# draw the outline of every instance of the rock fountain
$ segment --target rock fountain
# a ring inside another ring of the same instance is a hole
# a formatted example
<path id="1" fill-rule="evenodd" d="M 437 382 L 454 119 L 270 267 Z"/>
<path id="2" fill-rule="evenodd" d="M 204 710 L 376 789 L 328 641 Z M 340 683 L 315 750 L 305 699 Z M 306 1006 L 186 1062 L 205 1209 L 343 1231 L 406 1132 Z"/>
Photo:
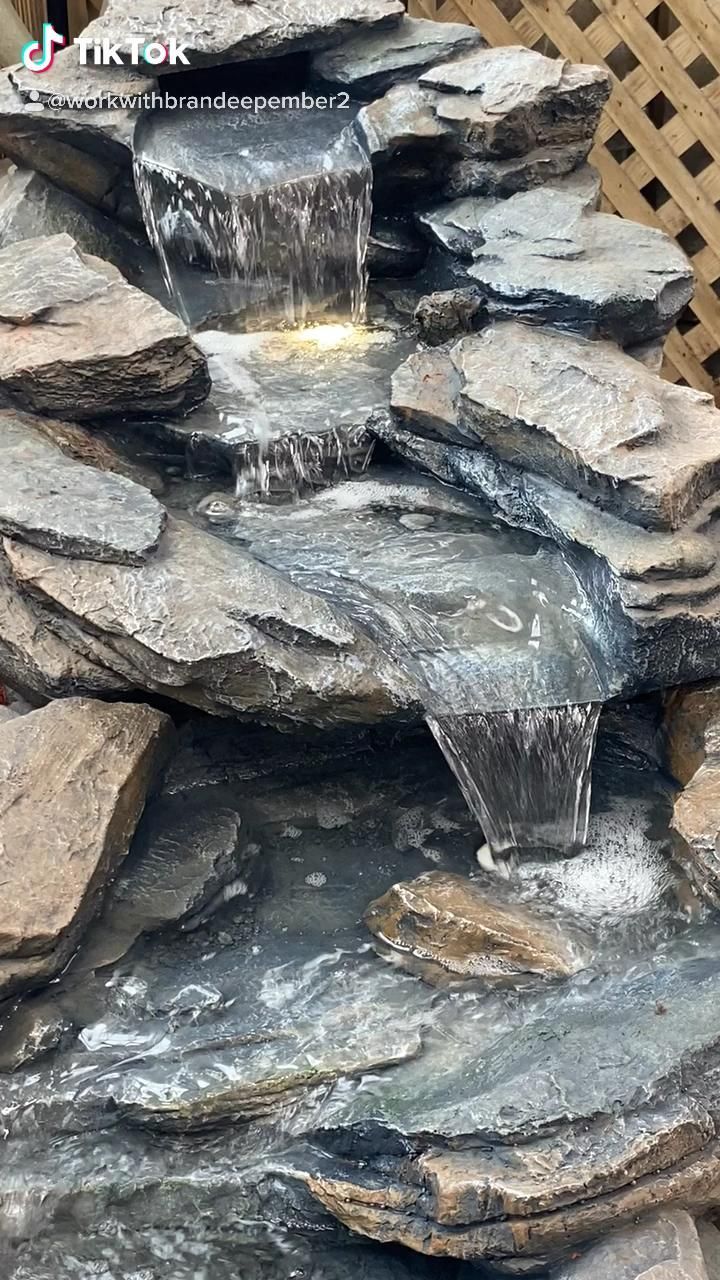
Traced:
<path id="1" fill-rule="evenodd" d="M 519 48 L 489 49 L 471 27 L 409 19 L 398 0 L 309 0 L 209 7 L 111 1 L 85 35 L 118 44 L 176 38 L 188 46 L 189 70 L 88 67 L 68 48 L 44 77 L 11 66 L 0 83 L 0 150 L 16 163 L 0 184 L 0 673 L 8 702 L 0 710 L 0 1139 L 0 1258 L 3 1280 L 334 1280 L 354 1269 L 367 1280 L 467 1280 L 468 1276 L 537 1275 L 556 1280 L 720 1280 L 720 861 L 720 613 L 717 512 L 720 500 L 720 415 L 709 398 L 660 378 L 661 345 L 693 292 L 690 265 L 668 237 L 599 211 L 599 183 L 586 158 L 610 86 L 605 72 Z"/>

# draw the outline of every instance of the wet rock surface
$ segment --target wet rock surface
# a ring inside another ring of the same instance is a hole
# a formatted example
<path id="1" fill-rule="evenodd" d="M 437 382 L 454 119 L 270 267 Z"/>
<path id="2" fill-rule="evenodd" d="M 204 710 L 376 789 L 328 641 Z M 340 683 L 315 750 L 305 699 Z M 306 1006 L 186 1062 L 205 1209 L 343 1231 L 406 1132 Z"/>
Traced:
<path id="1" fill-rule="evenodd" d="M 97 910 L 107 883 L 125 856 L 148 792 L 162 759 L 170 726 L 169 718 L 148 708 L 119 704 L 112 706 L 80 700 L 68 700 L 0 725 L 1 770 L 3 778 L 0 829 L 5 887 L 3 924 L 0 930 L 0 979 L 4 995 L 49 979 L 65 965 L 89 919 Z"/>
<path id="2" fill-rule="evenodd" d="M 681 1209 L 643 1218 L 636 1225 L 611 1235 L 591 1248 L 576 1261 L 553 1272 L 553 1280 L 584 1280 L 599 1274 L 611 1275 L 618 1280 L 635 1280 L 649 1272 L 662 1280 L 710 1280 L 697 1227 L 692 1217 Z"/>
<path id="3" fill-rule="evenodd" d="M 160 3 L 137 4 L 134 0 L 112 0 L 102 15 L 89 24 L 86 37 L 99 40 L 106 38 L 118 45 L 121 54 L 130 55 L 132 38 L 146 42 L 173 39 L 183 46 L 191 66 L 212 66 L 227 62 L 238 62 L 300 51 L 325 48 L 363 28 L 396 23 L 404 12 L 399 0 L 346 0 L 324 4 L 319 0 L 305 0 L 300 10 L 291 0 L 274 0 L 260 9 L 253 7 L 239 13 L 227 7 L 200 9 L 197 3 L 180 3 L 169 16 Z M 174 69 L 167 62 L 155 69 L 166 72 Z"/>
<path id="4" fill-rule="evenodd" d="M 51 439 L 52 423 L 47 434 L 36 429 L 33 416 L 0 409 L 0 459 L 4 480 L 0 508 L 0 528 L 1 532 L 62 555 L 139 565 L 156 550 L 165 524 L 165 510 L 147 490 L 126 477 L 84 465 L 67 456 Z"/>
<path id="5" fill-rule="evenodd" d="M 524 908 L 492 900 L 473 882 L 462 877 L 429 871 L 413 882 L 396 884 L 381 898 L 370 904 L 365 914 L 365 922 L 378 941 L 398 962 L 434 982 L 450 978 L 504 977 L 525 972 L 565 977 L 581 966 L 582 961 L 560 930 Z"/>
<path id="6" fill-rule="evenodd" d="M 720 700 L 717 685 L 711 685 L 703 688 L 680 690 L 670 696 L 666 723 L 669 765 L 683 787 L 675 802 L 672 824 L 675 840 L 675 854 L 698 892 L 716 908 L 720 903 Z"/>
<path id="7" fill-rule="evenodd" d="M 381 94 L 398 82 L 413 79 L 436 63 L 445 61 L 484 43 L 479 31 L 471 26 L 459 23 L 441 23 L 415 18 L 403 17 L 397 25 L 387 30 L 364 32 L 313 59 L 313 70 L 321 79 L 347 88 L 356 96 L 372 97 Z"/>
<path id="8" fill-rule="evenodd" d="M 128 284 L 114 266 L 80 252 L 68 234 L 25 241 L 0 251 L 0 392 L 24 409 L 81 419 L 136 412 L 186 412 L 205 398 L 210 386 L 205 360 L 181 323 L 154 300 Z"/>

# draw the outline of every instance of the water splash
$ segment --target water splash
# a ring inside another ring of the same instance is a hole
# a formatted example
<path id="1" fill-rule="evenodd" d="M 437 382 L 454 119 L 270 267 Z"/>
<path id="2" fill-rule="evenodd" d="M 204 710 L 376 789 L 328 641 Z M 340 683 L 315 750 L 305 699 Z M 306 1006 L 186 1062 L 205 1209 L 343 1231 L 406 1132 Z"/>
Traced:
<path id="1" fill-rule="evenodd" d="M 455 774 L 468 805 L 480 823 L 488 844 L 495 853 L 511 849 L 544 848 L 573 853 L 583 846 L 587 836 L 591 791 L 591 768 L 600 709 L 600 704 L 584 704 L 426 718 L 432 731 Z"/>

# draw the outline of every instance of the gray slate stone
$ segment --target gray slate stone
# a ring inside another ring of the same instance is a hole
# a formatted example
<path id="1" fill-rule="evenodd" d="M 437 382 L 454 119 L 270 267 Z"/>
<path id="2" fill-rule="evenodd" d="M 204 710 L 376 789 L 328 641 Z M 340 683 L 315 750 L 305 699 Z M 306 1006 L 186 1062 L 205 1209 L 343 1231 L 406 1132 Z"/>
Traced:
<path id="1" fill-rule="evenodd" d="M 77 419 L 103 417 L 125 413 L 187 412 L 206 398 L 210 384 L 205 358 L 190 338 L 183 324 L 151 297 L 129 285 L 114 266 L 80 252 L 69 234 L 24 241 L 0 251 L 0 393 L 21 408 Z"/>
<path id="2" fill-rule="evenodd" d="M 389 30 L 362 32 L 334 48 L 315 56 L 312 63 L 313 71 L 324 80 L 344 87 L 357 96 L 372 98 L 386 92 L 395 83 L 414 79 L 422 72 L 437 64 L 485 43 L 479 31 L 471 26 L 459 23 L 440 22 L 404 16 L 396 26 Z"/>
<path id="3" fill-rule="evenodd" d="M 491 310 L 498 315 L 554 324 L 613 339 L 625 346 L 668 333 L 694 294 L 693 268 L 680 247 L 663 232 L 604 213 L 586 212 L 566 190 L 572 175 L 560 190 L 542 188 L 516 195 L 477 219 L 482 245 L 473 248 L 475 261 L 467 273 L 487 291 Z"/>
<path id="4" fill-rule="evenodd" d="M 131 227 L 142 227 L 142 219 L 132 179 L 132 135 L 140 111 L 131 107 L 97 107 L 98 96 L 104 93 L 136 94 L 140 80 L 132 69 L 81 67 L 76 46 L 58 52 L 52 68 L 41 77 L 23 68 L 13 67 L 0 80 L 0 150 L 15 163 L 40 172 L 63 189 Z M 42 99 L 55 94 L 77 102 L 78 106 L 48 109 L 29 99 L 29 93 L 39 94 Z M 156 83 L 143 77 L 142 88 L 151 93 Z"/>
<path id="5" fill-rule="evenodd" d="M 427 245 L 424 239 L 411 224 L 400 220 L 378 217 L 373 220 L 368 241 L 366 263 L 370 278 L 387 277 L 402 277 L 412 275 L 421 268 L 427 255 Z"/>
<path id="6" fill-rule="evenodd" d="M 31 416 L 0 410 L 0 459 L 4 480 L 0 497 L 0 532 L 60 554 L 110 562 L 141 564 L 157 548 L 165 522 L 165 510 L 148 491 L 124 476 L 82 465 L 65 454 L 50 438 L 37 430 Z"/>
<path id="7" fill-rule="evenodd" d="M 170 10 L 158 0 L 110 0 L 102 15 L 90 23 L 83 34 L 89 39 L 109 39 L 118 46 L 121 53 L 130 54 L 132 38 L 148 42 L 175 38 L 186 47 L 186 54 L 192 66 L 206 66 L 272 57 L 294 52 L 325 48 L 366 27 L 390 25 L 404 13 L 399 0 L 307 0 L 299 7 L 296 0 L 270 0 L 268 4 L 239 7 L 226 0 L 219 5 L 205 4 L 204 8 L 184 0 Z M 166 64 L 154 70 L 162 72 L 184 69 Z"/>
<path id="8" fill-rule="evenodd" d="M 689 1213 L 678 1209 L 642 1218 L 637 1223 L 618 1232 L 613 1232 L 583 1253 L 581 1257 L 553 1272 L 550 1280 L 595 1280 L 600 1276 L 615 1280 L 641 1280 L 649 1275 L 654 1280 L 709 1280 L 696 1224 Z"/>
<path id="9" fill-rule="evenodd" d="M 550 145 L 507 160 L 465 159 L 454 162 L 447 172 L 443 194 L 450 199 L 471 195 L 499 198 L 505 198 L 543 184 L 549 180 L 565 175 L 575 169 L 586 159 L 592 140 L 588 139 L 565 144 Z"/>
<path id="10" fill-rule="evenodd" d="M 167 296 L 156 261 L 145 238 L 138 232 L 134 233 L 97 209 L 58 187 L 41 174 L 32 170 L 13 167 L 0 181 L 0 250 L 19 242 L 64 233 L 69 234 L 83 253 L 99 257 L 115 265 L 129 282 L 163 301 Z"/>
<path id="11" fill-rule="evenodd" d="M 238 714 L 280 724 L 349 721 L 369 722 L 406 711 L 412 699 L 406 684 L 388 662 L 381 659 L 373 645 L 323 602 L 292 585 L 239 549 L 183 522 L 171 521 L 154 558 L 139 568 L 54 557 L 16 542 L 6 544 L 16 583 L 32 584 L 33 606 L 67 645 L 115 677 L 217 714 Z M 43 558 L 30 564 L 26 555 Z"/>
<path id="12" fill-rule="evenodd" d="M 438 351 L 412 355 L 393 380 L 393 406 L 409 425 L 459 443 L 487 445 L 497 457 L 543 475 L 598 503 L 603 509 L 648 529 L 676 530 L 715 492 L 720 474 L 717 415 L 711 396 L 669 384 L 609 343 L 590 342 L 553 331 L 513 324 L 498 324 L 458 342 L 448 353 Z"/>

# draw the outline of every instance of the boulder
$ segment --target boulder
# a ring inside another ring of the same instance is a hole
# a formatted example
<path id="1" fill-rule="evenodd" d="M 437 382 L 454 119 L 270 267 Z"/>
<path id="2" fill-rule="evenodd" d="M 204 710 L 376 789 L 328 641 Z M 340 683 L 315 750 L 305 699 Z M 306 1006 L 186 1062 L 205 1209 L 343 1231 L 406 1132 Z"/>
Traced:
<path id="1" fill-rule="evenodd" d="M 482 159 L 460 159 L 451 164 L 446 175 L 443 195 L 449 199 L 472 195 L 494 198 L 506 198 L 519 192 L 528 190 L 569 173 L 582 164 L 588 153 L 591 142 L 590 138 L 576 142 L 546 146 L 522 155 L 504 160 Z"/>
<path id="2" fill-rule="evenodd" d="M 555 923 L 520 906 L 494 899 L 477 883 L 460 876 L 435 871 L 424 874 L 413 881 L 395 884 L 383 897 L 370 904 L 363 919 L 380 944 L 399 963 L 437 983 L 450 979 L 507 978 L 520 974 L 539 974 L 547 976 L 567 976 L 580 967 L 582 953 Z"/>
<path id="3" fill-rule="evenodd" d="M 459 23 L 440 22 L 403 16 L 397 25 L 388 30 L 383 29 L 365 31 L 353 36 L 339 45 L 314 57 L 311 68 L 323 80 L 347 89 L 356 97 L 373 98 L 385 92 L 398 82 L 411 80 L 438 63 L 485 44 L 479 32 L 472 26 Z"/>
<path id="4" fill-rule="evenodd" d="M 592 1280 L 600 1275 L 617 1280 L 641 1280 L 649 1274 L 656 1280 L 710 1280 L 697 1227 L 691 1215 L 682 1210 L 669 1210 L 644 1217 L 637 1223 L 617 1232 L 613 1232 L 552 1273 L 551 1280 Z"/>
<path id="5" fill-rule="evenodd" d="M 12 68 L 0 80 L 0 150 L 18 165 L 35 170 L 63 189 L 130 227 L 142 227 L 142 219 L 132 179 L 132 137 L 141 106 L 98 105 L 112 94 L 120 95 L 125 102 L 132 101 L 139 91 L 152 92 L 156 83 L 127 68 L 97 68 L 79 65 L 79 49 L 75 45 L 56 54 L 53 66 L 41 78 L 21 67 Z M 67 99 L 71 105 L 46 109 L 43 101 L 49 97 Z"/>
<path id="6" fill-rule="evenodd" d="M 675 801 L 672 822 L 675 856 L 699 894 L 714 907 L 720 906 L 720 690 L 716 683 L 703 687 L 678 690 L 671 694 L 668 703 L 666 721 L 668 765 L 683 787 Z"/>
<path id="7" fill-rule="evenodd" d="M 5 996 L 26 986 L 46 982 L 64 967 L 93 915 L 98 911 L 106 888 L 126 854 L 146 798 L 165 753 L 171 724 L 167 716 L 142 705 L 108 704 L 70 698 L 0 725 L 0 774 L 3 783 L 0 810 L 0 840 L 5 888 L 3 918 L 0 927 L 0 989 Z"/>
<path id="8" fill-rule="evenodd" d="M 500 323 L 455 344 L 449 352 L 422 352 L 410 357 L 393 378 L 392 406 L 407 424 L 454 442 L 488 447 L 496 457 L 546 477 L 591 500 L 627 522 L 658 531 L 677 530 L 714 493 L 720 473 L 716 410 L 710 395 L 669 384 L 609 343 L 590 342 L 551 330 Z"/>
<path id="9" fill-rule="evenodd" d="M 72 237 L 80 251 L 101 258 L 117 267 L 129 282 L 163 301 L 167 296 L 156 261 L 144 236 L 140 233 L 125 229 L 120 223 L 56 185 L 41 174 L 32 170 L 13 167 L 0 181 L 0 250 L 20 242 L 45 236 L 66 233 Z"/>
<path id="10" fill-rule="evenodd" d="M 219 714 L 239 714 L 285 725 L 298 722 L 372 721 L 405 712 L 412 699 L 407 685 L 389 663 L 380 659 L 375 647 L 324 602 L 293 585 L 240 549 L 184 522 L 171 520 L 155 556 L 140 568 L 56 557 L 13 541 L 5 544 L 16 586 L 31 597 L 32 608 L 69 649 L 116 679 Z M 42 557 L 30 564 L 27 555 Z"/>
<path id="11" fill-rule="evenodd" d="M 71 458 L 54 443 L 50 435 L 36 429 L 36 418 L 9 410 L 0 410 L 0 463 L 4 479 L 0 501 L 0 532 L 62 555 L 129 564 L 141 564 L 156 550 L 167 518 L 164 509 L 146 489 L 121 475 L 87 466 Z"/>
<path id="12" fill-rule="evenodd" d="M 14 244 L 0 252 L 0 393 L 22 408 L 78 419 L 103 417 L 121 413 L 186 412 L 206 398 L 210 384 L 206 361 L 180 322 L 152 298 L 129 285 L 114 266 L 82 253 L 69 235 L 62 234 Z"/>
<path id="13" fill-rule="evenodd" d="M 184 0 L 170 11 L 158 0 L 110 0 L 101 16 L 92 21 L 82 34 L 88 39 L 109 39 L 126 56 L 132 52 L 131 40 L 139 40 L 144 44 L 175 39 L 183 48 L 191 66 L 198 67 L 277 57 L 282 54 L 326 48 L 365 28 L 394 24 L 404 12 L 400 0 L 321 0 L 305 0 L 300 10 L 294 0 L 273 0 L 261 6 L 251 5 L 240 9 L 224 0 L 221 6 L 206 4 L 202 7 Z M 183 64 L 165 63 L 153 69 L 159 72 L 183 71 Z"/>

